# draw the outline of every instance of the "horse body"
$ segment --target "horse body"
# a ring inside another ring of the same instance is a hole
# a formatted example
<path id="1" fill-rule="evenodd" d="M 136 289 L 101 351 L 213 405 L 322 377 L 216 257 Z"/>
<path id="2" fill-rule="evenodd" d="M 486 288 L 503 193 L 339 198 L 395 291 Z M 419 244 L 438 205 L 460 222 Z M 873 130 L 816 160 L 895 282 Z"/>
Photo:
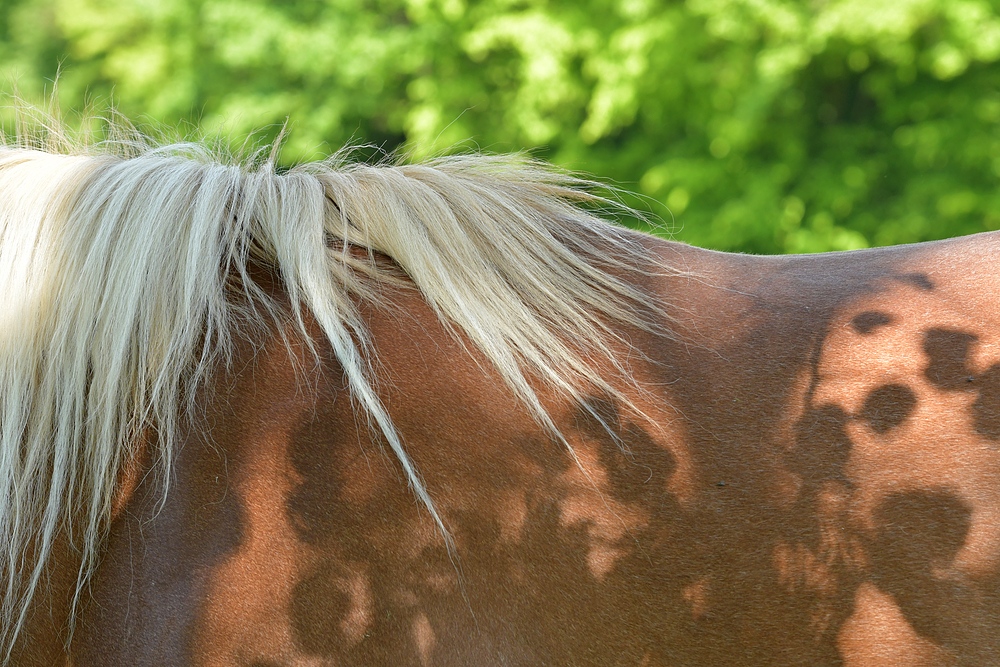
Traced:
<path id="1" fill-rule="evenodd" d="M 157 513 L 155 489 L 137 488 L 117 519 L 77 630 L 74 664 L 318 665 L 323 664 L 720 664 L 984 664 L 997 655 L 1000 459 L 991 420 L 996 412 L 996 275 L 948 268 L 990 265 L 998 241 L 981 237 L 950 243 L 807 259 L 732 257 L 665 243 L 659 251 L 698 275 L 647 286 L 668 295 L 686 329 L 676 341 L 629 332 L 647 358 L 631 366 L 651 394 L 635 398 L 660 427 L 620 421 L 613 402 L 592 397 L 627 447 L 625 454 L 601 425 L 567 405 L 550 406 L 591 480 L 467 348 L 454 341 L 415 293 L 400 298 L 399 311 L 367 313 L 384 375 L 384 400 L 456 539 L 454 557 L 408 491 L 402 474 L 356 416 L 332 353 L 307 383 L 296 375 L 280 337 L 243 351 L 234 377 L 220 377 L 203 425 L 193 426 L 176 465 L 176 478 L 166 506 Z"/>
<path id="2" fill-rule="evenodd" d="M 376 357 L 372 382 L 450 537 L 409 489 L 410 478 L 381 432 L 360 412 L 339 356 L 309 312 L 299 328 L 280 272 L 259 266 L 254 279 L 288 316 L 237 339 L 231 361 L 198 388 L 195 416 L 180 428 L 166 496 L 155 470 L 156 429 L 147 429 L 121 479 L 101 557 L 75 612 L 69 609 L 79 558 L 57 544 L 13 656 L 14 664 L 58 664 L 71 612 L 76 620 L 67 665 L 317 665 L 984 665 L 1000 661 L 1000 275 L 995 270 L 1000 238 L 989 234 L 931 244 L 808 257 L 751 257 L 712 252 L 629 233 L 624 237 L 670 273 L 614 267 L 615 275 L 658 304 L 661 330 L 619 322 L 611 358 L 592 361 L 609 383 L 576 400 L 535 377 L 528 379 L 557 430 L 548 429 L 465 332 L 455 330 L 404 277 L 377 303 L 354 297 Z"/>

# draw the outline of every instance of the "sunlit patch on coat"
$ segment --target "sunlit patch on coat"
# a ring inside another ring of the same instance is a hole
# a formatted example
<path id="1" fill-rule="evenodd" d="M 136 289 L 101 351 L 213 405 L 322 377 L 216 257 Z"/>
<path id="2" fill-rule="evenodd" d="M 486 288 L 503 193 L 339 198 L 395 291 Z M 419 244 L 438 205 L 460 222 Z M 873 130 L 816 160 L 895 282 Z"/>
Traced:
<path id="1" fill-rule="evenodd" d="M 584 527 L 588 540 L 587 567 L 596 579 L 603 580 L 619 560 L 636 550 L 638 532 L 649 528 L 654 519 L 653 513 L 676 513 L 662 498 L 675 498 L 674 488 L 693 486 L 692 481 L 683 479 L 685 471 L 678 472 L 678 458 L 671 449 L 683 442 L 667 419 L 658 420 L 654 435 L 644 427 L 649 420 L 621 412 L 614 402 L 601 398 L 591 398 L 586 406 L 580 408 L 574 420 L 575 429 L 569 440 L 580 465 L 570 465 L 558 478 L 560 522 L 564 527 Z M 659 516 L 656 521 L 669 521 L 669 517 Z"/>
<path id="2" fill-rule="evenodd" d="M 285 499 L 291 492 L 294 475 L 288 456 L 288 447 L 300 422 L 312 407 L 300 401 L 293 410 L 279 397 L 296 395 L 299 387 L 293 368 L 284 362 L 280 369 L 263 366 L 283 357 L 284 345 L 275 340 L 276 355 L 261 354 L 257 358 L 261 373 L 266 369 L 271 380 L 271 400 L 262 405 L 242 405 L 243 409 L 254 411 L 253 417 L 240 422 L 245 431 L 230 435 L 239 441 L 245 455 L 238 467 L 230 468 L 230 492 L 237 498 L 244 530 L 243 540 L 227 558 L 214 568 L 200 611 L 202 618 L 195 644 L 195 654 L 202 664 L 225 664 L 229 662 L 276 661 L 280 664 L 307 658 L 298 647 L 288 613 L 294 587 L 314 554 L 302 544 L 285 509 Z"/>
<path id="3" fill-rule="evenodd" d="M 959 664 L 955 656 L 917 633 L 911 626 L 890 595 L 880 590 L 874 585 L 868 582 L 860 584 L 854 599 L 854 613 L 841 627 L 837 640 L 845 667 L 951 667 Z"/>
<path id="4" fill-rule="evenodd" d="M 412 627 L 413 639 L 417 649 L 421 665 L 427 666 L 432 664 L 432 656 L 436 641 L 435 633 L 427 616 L 421 613 L 416 616 L 412 623 Z"/>
<path id="5" fill-rule="evenodd" d="M 798 424 L 796 447 L 789 452 L 791 468 L 805 481 L 799 493 L 809 493 L 809 479 L 843 479 L 841 529 L 862 545 L 856 573 L 871 582 L 859 589 L 853 616 L 843 624 L 838 641 L 850 664 L 888 665 L 901 655 L 926 655 L 930 661 L 912 664 L 949 664 L 948 648 L 982 646 L 987 653 L 965 656 L 974 664 L 987 660 L 996 643 L 972 638 L 973 627 L 980 637 L 994 635 L 1000 627 L 993 605 L 1000 591 L 1000 457 L 995 442 L 1000 436 L 1000 333 L 995 326 L 984 327 L 977 314 L 949 308 L 948 284 L 928 280 L 902 280 L 854 303 L 833 321 L 819 351 Z M 822 589 L 821 567 L 811 561 L 822 554 L 791 543 L 775 553 L 775 565 L 787 583 L 809 574 L 812 587 Z M 872 645 L 870 629 L 882 623 L 897 647 L 883 651 Z M 857 661 L 858 655 L 867 655 L 872 662 Z"/>
<path id="6" fill-rule="evenodd" d="M 592 575 L 600 581 L 612 569 L 619 558 L 626 554 L 629 547 L 624 540 L 629 533 L 648 524 L 649 516 L 639 505 L 618 501 L 611 492 L 608 471 L 602 464 L 598 453 L 593 447 L 583 443 L 573 444 L 581 466 L 570 467 L 557 481 L 564 491 L 559 503 L 561 524 L 565 527 L 579 526 L 585 528 L 588 538 L 587 565 Z"/>
<path id="7" fill-rule="evenodd" d="M 700 578 L 684 587 L 682 591 L 682 598 L 689 604 L 692 616 L 695 620 L 700 619 L 708 612 L 708 608 L 710 593 L 710 578 L 706 576 Z"/>

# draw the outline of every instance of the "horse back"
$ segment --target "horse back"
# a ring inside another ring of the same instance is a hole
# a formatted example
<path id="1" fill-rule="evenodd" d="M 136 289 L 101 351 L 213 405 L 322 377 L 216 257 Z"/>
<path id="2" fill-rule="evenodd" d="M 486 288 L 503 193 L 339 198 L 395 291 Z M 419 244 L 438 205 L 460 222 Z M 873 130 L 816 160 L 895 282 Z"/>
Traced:
<path id="1" fill-rule="evenodd" d="M 206 387 L 173 466 L 167 496 L 155 475 L 136 475 L 113 520 L 105 555 L 80 609 L 72 647 L 73 665 L 487 665 L 887 665 L 990 664 L 1000 652 L 1000 338 L 995 237 L 981 236 L 936 244 L 812 257 L 764 258 L 720 254 L 651 240 L 641 242 L 678 273 L 624 275 L 663 307 L 662 330 L 624 329 L 614 351 L 620 366 L 605 368 L 618 393 L 595 389 L 573 401 L 539 383 L 536 391 L 558 430 L 544 428 L 468 341 L 442 323 L 416 290 L 400 285 L 380 304 L 360 304 L 372 339 L 374 385 L 448 530 L 447 539 L 409 491 L 405 472 L 353 401 L 334 353 L 318 342 L 318 360 L 293 326 L 245 337 L 229 367 Z"/>

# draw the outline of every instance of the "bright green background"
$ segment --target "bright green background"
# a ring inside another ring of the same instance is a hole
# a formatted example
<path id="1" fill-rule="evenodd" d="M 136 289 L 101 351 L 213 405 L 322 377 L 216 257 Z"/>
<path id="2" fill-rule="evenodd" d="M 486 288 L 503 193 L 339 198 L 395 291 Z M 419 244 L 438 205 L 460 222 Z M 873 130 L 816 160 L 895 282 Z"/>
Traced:
<path id="1" fill-rule="evenodd" d="M 203 126 L 209 132 L 269 139 L 288 116 L 292 133 L 281 158 L 286 162 L 316 158 L 349 142 L 370 142 L 390 150 L 402 144 L 418 156 L 458 148 L 497 151 L 529 149 L 538 156 L 593 175 L 641 195 L 628 202 L 654 211 L 675 228 L 679 239 L 714 248 L 758 252 L 805 252 L 917 241 L 1000 228 L 1000 3 L 978 0 L 691 0 L 684 2 L 635 0 L 0 0 L 0 87 L 38 101 L 61 63 L 60 102 L 65 109 L 105 105 L 112 94 L 126 116 L 176 127 Z"/>

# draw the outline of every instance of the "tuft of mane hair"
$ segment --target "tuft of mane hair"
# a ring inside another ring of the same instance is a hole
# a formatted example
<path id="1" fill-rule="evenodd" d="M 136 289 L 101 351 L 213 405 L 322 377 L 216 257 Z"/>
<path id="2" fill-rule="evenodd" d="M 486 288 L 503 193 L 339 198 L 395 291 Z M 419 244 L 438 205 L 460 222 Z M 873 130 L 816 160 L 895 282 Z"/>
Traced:
<path id="1" fill-rule="evenodd" d="M 401 268 L 444 323 L 477 347 L 546 429 L 561 438 L 532 387 L 537 381 L 582 404 L 586 389 L 619 395 L 597 369 L 608 364 L 627 375 L 611 353 L 616 322 L 658 330 L 647 296 L 617 276 L 637 271 L 659 271 L 636 238 L 587 211 L 611 203 L 591 193 L 594 185 L 519 156 L 464 155 L 416 165 L 351 165 L 340 155 L 278 174 L 271 159 L 239 162 L 195 142 L 160 146 L 122 125 L 117 140 L 86 147 L 61 138 L 44 146 L 23 139 L 0 146 L 0 596 L 0 638 L 9 656 L 58 539 L 66 538 L 82 557 L 73 609 L 98 559 L 121 471 L 136 454 L 137 435 L 149 427 L 156 432 L 156 464 L 166 489 L 177 429 L 192 410 L 197 387 L 227 360 L 241 317 L 288 319 L 306 336 L 303 313 L 311 312 L 342 365 L 356 406 L 389 443 L 417 496 L 447 538 L 447 530 L 372 383 L 374 354 L 354 299 L 375 298 L 378 284 L 400 279 L 375 262 L 359 261 L 351 248 L 386 254 Z M 272 268 L 291 302 L 291 312 L 274 302 L 251 277 L 251 261 Z"/>

